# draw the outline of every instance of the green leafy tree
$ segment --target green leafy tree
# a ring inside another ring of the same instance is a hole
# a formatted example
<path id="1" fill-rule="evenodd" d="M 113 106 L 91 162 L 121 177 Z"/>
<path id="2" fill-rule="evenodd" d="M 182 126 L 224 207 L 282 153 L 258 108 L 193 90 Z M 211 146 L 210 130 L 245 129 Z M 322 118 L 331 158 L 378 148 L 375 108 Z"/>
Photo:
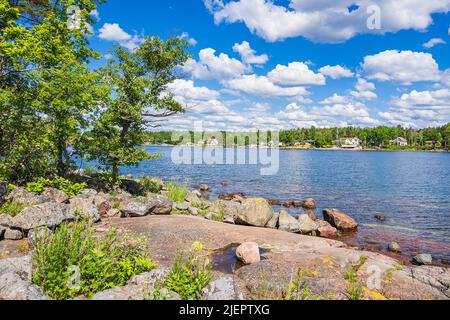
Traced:
<path id="1" fill-rule="evenodd" d="M 185 51 L 187 43 L 178 38 L 174 38 L 163 41 L 157 37 L 147 37 L 139 48 L 132 53 L 120 46 L 115 51 L 115 57 L 102 72 L 106 83 L 110 89 L 110 94 L 105 103 L 105 108 L 99 113 L 97 124 L 90 134 L 86 147 L 86 153 L 99 160 L 101 164 L 112 171 L 112 182 L 114 183 L 118 180 L 120 166 L 127 165 L 137 165 L 140 161 L 152 158 L 144 149 L 139 148 L 145 141 L 147 128 L 159 127 L 166 118 L 184 111 L 183 106 L 175 100 L 173 95 L 166 92 L 167 85 L 178 78 L 177 68 L 185 63 L 189 56 Z"/>

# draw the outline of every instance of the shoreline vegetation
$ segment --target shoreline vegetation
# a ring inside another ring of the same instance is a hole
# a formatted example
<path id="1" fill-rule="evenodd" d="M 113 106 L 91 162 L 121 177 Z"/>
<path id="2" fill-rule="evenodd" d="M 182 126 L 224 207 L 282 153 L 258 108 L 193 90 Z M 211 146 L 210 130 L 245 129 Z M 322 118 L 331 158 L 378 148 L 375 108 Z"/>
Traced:
<path id="1" fill-rule="evenodd" d="M 449 152 L 450 140 L 450 123 L 441 127 L 420 129 L 404 128 L 400 126 L 392 127 L 359 128 L 355 127 L 339 128 L 308 128 L 277 131 L 231 132 L 170 132 L 166 131 L 148 132 L 145 136 L 145 145 L 170 146 L 227 147 L 276 148 L 291 150 L 347 150 L 370 151 L 414 151 L 437 152 Z"/>

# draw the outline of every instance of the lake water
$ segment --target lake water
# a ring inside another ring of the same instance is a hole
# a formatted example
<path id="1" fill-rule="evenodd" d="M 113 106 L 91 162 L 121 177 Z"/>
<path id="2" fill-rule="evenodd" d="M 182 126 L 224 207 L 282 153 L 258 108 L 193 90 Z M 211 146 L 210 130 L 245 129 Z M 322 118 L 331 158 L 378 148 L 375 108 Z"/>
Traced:
<path id="1" fill-rule="evenodd" d="M 319 206 L 317 211 L 320 215 L 323 208 L 338 208 L 355 218 L 361 225 L 358 233 L 342 239 L 348 243 L 371 249 L 384 250 L 389 241 L 398 241 L 407 255 L 428 252 L 433 253 L 439 262 L 450 264 L 450 153 L 444 153 L 336 151 L 291 150 L 280 150 L 280 165 L 278 174 L 271 176 L 261 176 L 259 165 L 175 165 L 171 159 L 171 147 L 149 147 L 148 152 L 162 154 L 163 158 L 141 163 L 138 167 L 124 168 L 121 173 L 135 176 L 148 175 L 189 185 L 207 184 L 212 188 L 213 197 L 221 193 L 242 192 L 251 197 L 261 197 L 281 200 L 314 198 Z M 379 222 L 373 217 L 379 213 L 387 217 L 386 222 Z M 221 181 L 229 181 L 229 186 L 225 188 L 221 185 Z M 290 212 L 295 215 L 301 213 L 302 209 Z"/>

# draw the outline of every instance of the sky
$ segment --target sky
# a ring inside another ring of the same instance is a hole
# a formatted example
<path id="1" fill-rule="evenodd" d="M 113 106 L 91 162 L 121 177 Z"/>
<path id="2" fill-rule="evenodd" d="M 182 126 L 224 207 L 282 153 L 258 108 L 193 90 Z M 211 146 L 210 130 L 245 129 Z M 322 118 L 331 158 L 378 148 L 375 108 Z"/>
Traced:
<path id="1" fill-rule="evenodd" d="M 159 36 L 164 39 L 178 36 L 190 42 L 188 50 L 192 57 L 180 70 L 181 77 L 166 88 L 188 109 L 185 114 L 176 116 L 165 123 L 161 130 L 193 130 L 194 122 L 200 121 L 204 130 L 240 131 L 245 130 L 274 130 L 310 127 L 343 127 L 348 126 L 371 127 L 382 125 L 419 128 L 442 125 L 450 121 L 450 0 L 171 0 L 157 1 L 139 0 L 109 0 L 92 13 L 97 19 L 90 41 L 93 47 L 104 56 L 92 64 L 95 68 L 108 61 L 113 46 L 119 44 L 133 51 L 146 36 Z"/>

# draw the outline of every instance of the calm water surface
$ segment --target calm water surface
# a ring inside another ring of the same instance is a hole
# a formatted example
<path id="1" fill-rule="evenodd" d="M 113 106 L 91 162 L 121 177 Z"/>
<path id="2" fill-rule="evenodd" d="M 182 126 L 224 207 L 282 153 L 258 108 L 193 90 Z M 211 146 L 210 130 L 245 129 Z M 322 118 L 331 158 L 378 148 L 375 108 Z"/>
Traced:
<path id="1" fill-rule="evenodd" d="M 259 165 L 175 165 L 171 160 L 171 148 L 163 147 L 149 147 L 148 152 L 163 154 L 162 158 L 142 163 L 138 167 L 124 168 L 122 172 L 136 176 L 149 175 L 189 185 L 207 184 L 212 188 L 214 195 L 224 192 L 242 192 L 252 197 L 262 197 L 280 200 L 314 198 L 318 205 L 318 214 L 325 208 L 338 208 L 355 218 L 362 226 L 356 235 L 343 239 L 351 244 L 379 250 L 384 249 L 389 241 L 399 241 L 407 255 L 431 251 L 440 262 L 450 263 L 450 153 L 388 152 L 328 151 L 280 150 L 280 166 L 278 174 L 273 176 L 261 176 Z M 382 223 L 373 218 L 377 213 L 387 216 L 387 221 Z M 220 185 L 225 180 L 231 184 L 226 189 Z M 291 213 L 299 214 L 302 210 Z"/>

